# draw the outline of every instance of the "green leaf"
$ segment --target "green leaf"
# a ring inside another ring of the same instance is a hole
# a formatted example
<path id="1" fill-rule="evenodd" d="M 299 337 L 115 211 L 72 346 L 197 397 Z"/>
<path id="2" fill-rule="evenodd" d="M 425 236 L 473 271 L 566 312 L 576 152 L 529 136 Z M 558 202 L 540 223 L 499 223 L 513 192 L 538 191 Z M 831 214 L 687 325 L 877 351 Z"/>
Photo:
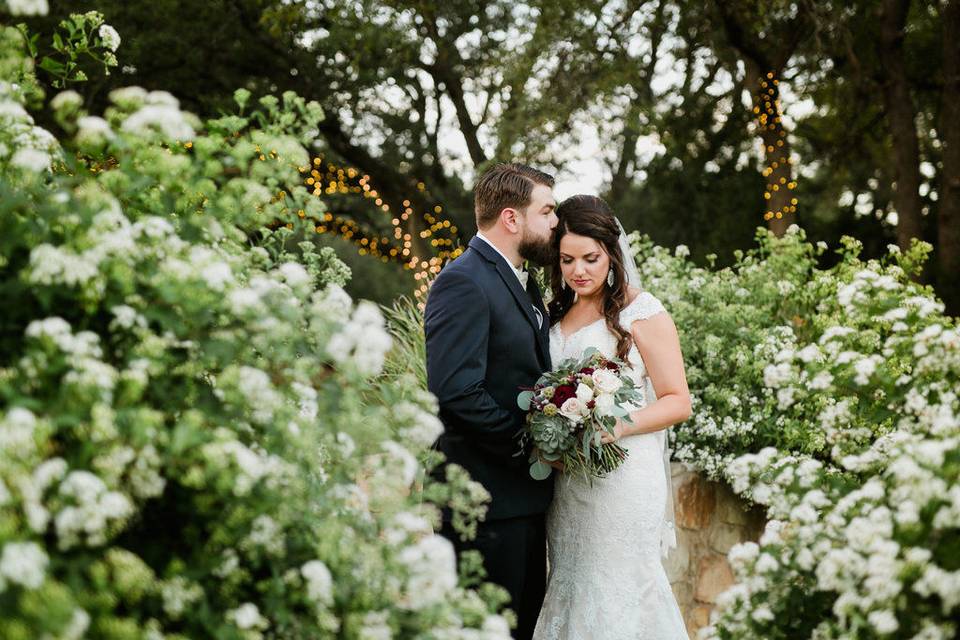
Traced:
<path id="1" fill-rule="evenodd" d="M 536 480 L 544 480 L 551 475 L 553 470 L 551 466 L 538 460 L 531 465 L 529 471 L 532 478 Z"/>
<path id="2" fill-rule="evenodd" d="M 620 405 L 615 405 L 611 411 L 611 412 L 615 417 L 622 418 L 629 416 L 629 412 L 625 408 Z M 629 418 L 626 420 L 629 421 Z"/>
<path id="3" fill-rule="evenodd" d="M 53 74 L 59 74 L 64 72 L 65 68 L 63 64 L 49 57 L 44 57 L 41 61 L 38 66 L 43 69 Z"/>

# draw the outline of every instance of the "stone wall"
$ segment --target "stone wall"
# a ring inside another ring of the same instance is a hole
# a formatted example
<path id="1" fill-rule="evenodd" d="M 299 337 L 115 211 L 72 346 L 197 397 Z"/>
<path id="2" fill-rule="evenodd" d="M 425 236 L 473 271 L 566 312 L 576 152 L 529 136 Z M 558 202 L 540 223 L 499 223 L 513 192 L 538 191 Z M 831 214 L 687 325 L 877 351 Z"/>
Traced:
<path id="1" fill-rule="evenodd" d="M 677 523 L 678 547 L 673 550 L 664 564 L 685 620 L 690 638 L 695 638 L 699 629 L 707 624 L 717 596 L 733 583 L 733 574 L 725 555 L 735 543 L 750 540 L 757 541 L 765 523 L 764 511 L 755 507 L 750 507 L 724 484 L 708 481 L 679 463 L 672 463 L 672 477 Z"/>

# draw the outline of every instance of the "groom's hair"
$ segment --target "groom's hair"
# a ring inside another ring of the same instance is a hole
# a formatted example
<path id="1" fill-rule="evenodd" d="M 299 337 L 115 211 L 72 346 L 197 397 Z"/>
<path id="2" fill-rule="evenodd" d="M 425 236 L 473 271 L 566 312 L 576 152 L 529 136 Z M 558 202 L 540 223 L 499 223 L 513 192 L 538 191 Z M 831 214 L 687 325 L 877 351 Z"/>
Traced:
<path id="1" fill-rule="evenodd" d="M 555 181 L 553 176 L 526 165 L 515 163 L 499 163 L 486 170 L 476 184 L 474 191 L 475 212 L 478 229 L 483 230 L 488 228 L 496 221 L 503 209 L 510 208 L 521 210 L 530 204 L 532 189 L 538 184 L 553 188 Z"/>

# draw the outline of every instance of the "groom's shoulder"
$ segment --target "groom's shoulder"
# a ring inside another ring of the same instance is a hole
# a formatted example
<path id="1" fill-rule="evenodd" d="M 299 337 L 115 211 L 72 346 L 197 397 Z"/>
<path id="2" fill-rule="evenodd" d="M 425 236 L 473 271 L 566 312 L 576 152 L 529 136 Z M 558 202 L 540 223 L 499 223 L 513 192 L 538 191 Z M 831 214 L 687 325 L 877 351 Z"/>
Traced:
<path id="1" fill-rule="evenodd" d="M 446 273 L 448 278 L 453 277 L 465 277 L 471 280 L 476 281 L 483 276 L 485 270 L 481 269 L 481 266 L 486 263 L 486 259 L 478 252 L 472 248 L 468 248 L 465 252 L 447 264 L 442 270 L 437 279 L 443 277 Z"/>
<path id="2" fill-rule="evenodd" d="M 441 271 L 431 286 L 431 292 L 439 290 L 452 292 L 454 290 L 469 295 L 480 295 L 486 297 L 484 292 L 488 286 L 485 265 L 486 260 L 475 251 L 469 249 L 446 265 Z"/>

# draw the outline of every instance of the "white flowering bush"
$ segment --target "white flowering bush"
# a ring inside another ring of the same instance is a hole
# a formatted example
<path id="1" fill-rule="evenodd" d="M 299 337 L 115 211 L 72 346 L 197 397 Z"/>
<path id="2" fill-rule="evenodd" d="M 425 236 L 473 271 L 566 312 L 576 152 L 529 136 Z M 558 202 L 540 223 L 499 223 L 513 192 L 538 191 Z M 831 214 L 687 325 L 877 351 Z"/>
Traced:
<path id="1" fill-rule="evenodd" d="M 379 377 L 393 342 L 378 309 L 343 293 L 349 270 L 328 250 L 316 250 L 297 211 L 320 215 L 322 205 L 302 185 L 299 168 L 309 165 L 307 150 L 323 112 L 291 93 L 249 106 L 249 93 L 237 92 L 240 114 L 204 122 L 181 110 L 173 95 L 131 87 L 115 91 L 105 114 L 90 115 L 71 91 L 49 101 L 68 137 L 58 140 L 32 123 L 21 82 L 0 82 L 0 291 L 4 307 L 0 325 L 0 633 L 3 639 L 70 638 L 475 638 L 509 638 L 508 622 L 497 613 L 503 594 L 490 587 L 475 588 L 477 575 L 458 575 L 449 542 L 433 534 L 440 503 L 451 504 L 465 530 L 482 514 L 484 492 L 455 468 L 443 485 L 422 473 L 433 458 L 424 451 L 440 431 L 433 399 L 412 380 Z M 30 52 L 8 38 L 5 59 Z M 47 3 L 9 2 L 24 14 Z M 113 31 L 98 29 L 107 45 L 119 42 Z"/>
<path id="2" fill-rule="evenodd" d="M 884 260 L 861 261 L 858 242 L 845 237 L 837 265 L 827 270 L 817 268 L 817 258 L 827 247 L 810 245 L 795 226 L 781 240 L 761 231 L 758 248 L 739 256 L 735 267 L 717 271 L 693 267 L 682 248 L 672 253 L 635 237 L 643 282 L 665 301 L 681 330 L 695 408 L 692 421 L 673 430 L 675 457 L 732 486 L 735 492 L 766 508 L 770 520 L 760 542 L 736 546 L 729 555 L 738 583 L 722 595 L 703 638 L 956 638 L 960 608 L 960 404 L 960 331 L 928 288 L 911 281 L 930 249 L 919 242 L 905 255 L 893 247 Z"/>

